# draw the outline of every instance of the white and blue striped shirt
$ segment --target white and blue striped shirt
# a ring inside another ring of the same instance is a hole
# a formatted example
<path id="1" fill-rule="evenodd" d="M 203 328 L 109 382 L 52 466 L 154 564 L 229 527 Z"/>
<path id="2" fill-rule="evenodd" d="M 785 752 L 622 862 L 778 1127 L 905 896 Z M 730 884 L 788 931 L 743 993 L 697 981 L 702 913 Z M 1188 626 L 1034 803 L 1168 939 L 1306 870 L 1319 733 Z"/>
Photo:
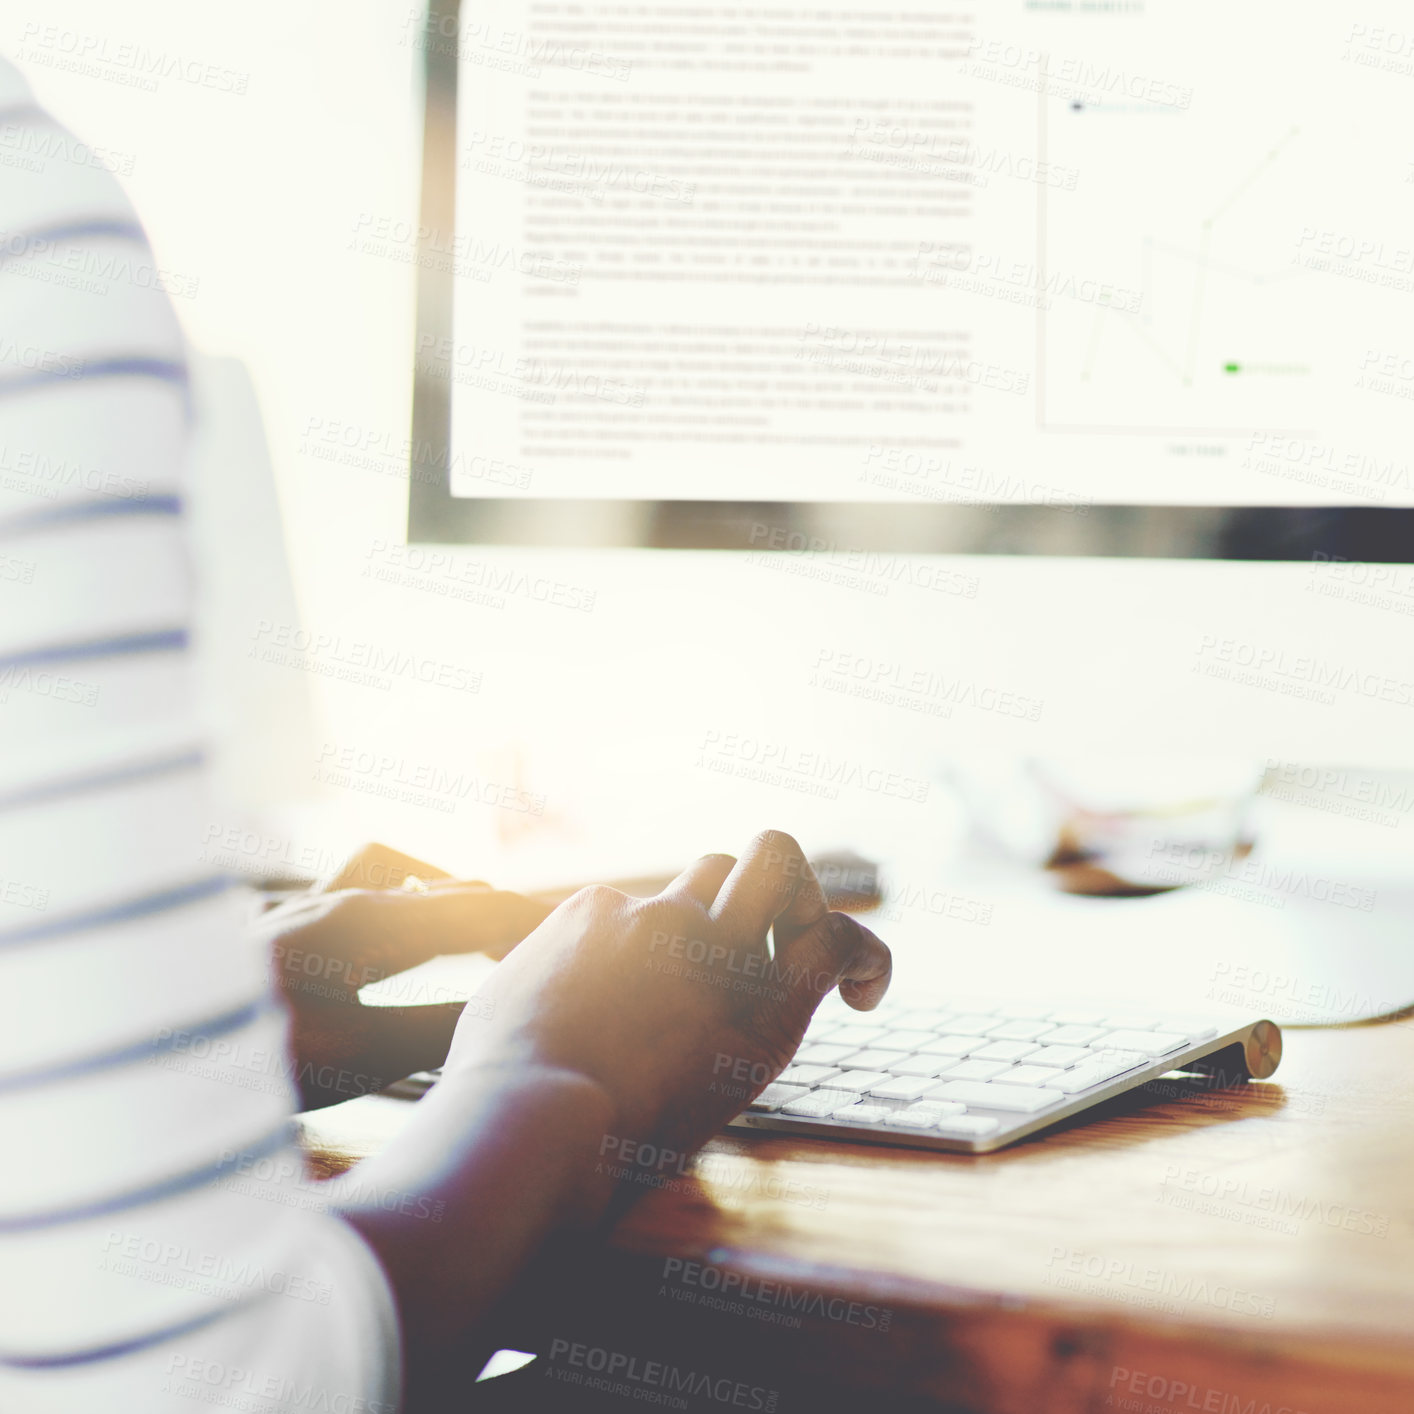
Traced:
<path id="1" fill-rule="evenodd" d="M 187 649 L 190 578 L 180 484 L 190 416 L 183 340 L 142 229 L 113 176 L 38 108 L 17 71 L 0 60 L 0 423 L 0 1156 L 0 1410 L 187 1411 L 214 1404 L 248 1411 L 388 1412 L 397 1403 L 398 1351 L 392 1296 L 372 1253 L 347 1225 L 325 1213 L 293 1143 L 284 1015 L 272 998 L 264 951 L 242 933 L 239 902 L 198 860 L 205 772 Z"/>

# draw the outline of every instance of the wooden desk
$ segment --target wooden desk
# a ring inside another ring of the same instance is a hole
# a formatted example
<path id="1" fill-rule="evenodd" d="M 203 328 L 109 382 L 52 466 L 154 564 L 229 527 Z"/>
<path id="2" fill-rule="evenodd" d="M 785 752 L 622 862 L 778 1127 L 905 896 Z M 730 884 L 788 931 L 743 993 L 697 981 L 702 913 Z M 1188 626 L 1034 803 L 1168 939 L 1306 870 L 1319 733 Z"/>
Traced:
<path id="1" fill-rule="evenodd" d="M 1097 1118 L 984 1158 L 765 1136 L 721 1136 L 702 1154 L 695 1174 L 647 1191 L 600 1245 L 548 1254 L 535 1294 L 509 1316 L 505 1343 L 529 1349 L 565 1333 L 645 1355 L 693 1341 L 720 1351 L 720 1367 L 821 1373 L 853 1394 L 840 1407 L 884 1407 L 880 1391 L 925 1397 L 957 1411 L 1039 1414 L 1109 1411 L 1333 1414 L 1410 1414 L 1414 1397 L 1414 1029 L 1408 1022 L 1328 1031 L 1288 1030 L 1284 1063 L 1273 1081 L 1144 1104 L 1122 1099 Z M 411 1102 L 369 1096 L 306 1117 L 307 1141 L 322 1172 L 336 1172 L 383 1144 L 408 1114 Z M 725 1312 L 711 1306 L 725 1274 L 754 1283 Z M 713 1273 L 693 1273 L 672 1259 L 710 1262 Z M 817 1293 L 841 1302 L 801 1304 Z"/>

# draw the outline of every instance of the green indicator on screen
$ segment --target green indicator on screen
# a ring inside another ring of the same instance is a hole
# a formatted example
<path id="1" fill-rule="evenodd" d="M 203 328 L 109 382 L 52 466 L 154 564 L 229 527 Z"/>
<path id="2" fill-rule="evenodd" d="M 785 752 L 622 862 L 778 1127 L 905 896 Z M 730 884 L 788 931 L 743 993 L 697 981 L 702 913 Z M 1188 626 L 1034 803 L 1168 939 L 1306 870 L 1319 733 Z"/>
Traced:
<path id="1" fill-rule="evenodd" d="M 1240 372 L 1240 364 L 1234 362 L 1224 363 L 1224 371 L 1230 374 L 1234 374 Z"/>

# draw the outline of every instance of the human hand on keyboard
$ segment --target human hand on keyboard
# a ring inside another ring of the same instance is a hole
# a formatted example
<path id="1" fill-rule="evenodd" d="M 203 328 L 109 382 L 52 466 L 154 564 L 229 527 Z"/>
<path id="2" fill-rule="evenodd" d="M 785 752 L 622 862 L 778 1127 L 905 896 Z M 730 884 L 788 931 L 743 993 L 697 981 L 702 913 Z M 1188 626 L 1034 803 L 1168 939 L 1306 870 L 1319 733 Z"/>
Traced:
<path id="1" fill-rule="evenodd" d="M 407 1407 L 452 1407 L 448 1394 L 480 1360 L 485 1321 L 551 1231 L 601 1217 L 630 1154 L 670 1152 L 674 1169 L 776 1077 L 795 1052 L 817 1004 L 837 986 L 847 1005 L 867 1011 L 881 1000 L 890 980 L 889 949 L 850 917 L 828 911 L 819 883 L 793 838 L 769 831 L 753 841 L 739 862 L 720 854 L 699 859 L 656 897 L 639 900 L 602 885 L 579 891 L 559 907 L 503 960 L 462 1014 L 441 1078 L 388 1145 L 328 1189 L 332 1204 L 372 1245 L 392 1283 L 402 1321 Z M 656 1179 L 665 1171 L 657 1164 L 637 1172 Z"/>
<path id="2" fill-rule="evenodd" d="M 743 1108 L 791 1060 L 816 1006 L 838 983 L 843 1000 L 860 1011 L 875 1007 L 889 986 L 891 960 L 887 946 L 850 916 L 828 910 L 820 885 L 794 838 L 768 831 L 754 839 L 740 860 L 713 854 L 696 861 L 655 898 L 635 899 L 603 885 L 584 889 L 565 902 L 503 961 L 462 1017 L 444 1070 L 447 1075 L 507 1065 L 571 1072 L 588 1078 L 608 1097 L 618 1131 L 612 1141 L 647 1141 L 690 1154 Z"/>
<path id="3" fill-rule="evenodd" d="M 292 1015 L 291 1035 L 302 1107 L 308 1109 L 341 1101 L 442 1061 L 462 1010 L 461 1002 L 400 1007 L 362 1005 L 359 990 L 439 955 L 478 950 L 500 958 L 545 918 L 548 907 L 530 899 L 484 886 L 445 879 L 425 891 L 391 888 L 339 887 L 296 894 L 260 916 L 255 929 L 269 944 L 272 975 Z"/>

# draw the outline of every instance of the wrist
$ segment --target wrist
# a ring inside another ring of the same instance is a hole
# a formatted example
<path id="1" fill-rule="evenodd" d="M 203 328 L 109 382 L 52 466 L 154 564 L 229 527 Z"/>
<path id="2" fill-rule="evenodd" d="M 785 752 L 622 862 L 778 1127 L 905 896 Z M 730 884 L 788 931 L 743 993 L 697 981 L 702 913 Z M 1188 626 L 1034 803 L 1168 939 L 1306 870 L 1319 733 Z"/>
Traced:
<path id="1" fill-rule="evenodd" d="M 502 1132 L 509 1126 L 535 1134 L 535 1158 L 553 1196 L 557 1224 L 577 1226 L 595 1221 L 606 1205 L 613 1188 L 612 1180 L 601 1181 L 599 1160 L 605 1146 L 619 1129 L 617 1108 L 605 1087 L 584 1072 L 549 1063 L 490 1059 L 447 1070 L 429 1100 L 441 1095 L 445 1108 L 438 1123 L 453 1122 L 450 1111 L 473 1111 L 483 1116 L 481 1122 Z"/>
<path id="2" fill-rule="evenodd" d="M 495 1215 L 473 1206 L 499 1187 L 506 1174 L 522 1169 L 526 1179 L 517 1208 L 535 1212 L 550 1227 L 593 1220 L 602 1209 L 612 1186 L 596 1182 L 595 1168 L 606 1136 L 616 1133 L 616 1110 L 605 1088 L 581 1072 L 552 1065 L 488 1061 L 448 1068 L 440 1082 L 416 1105 L 409 1121 L 384 1149 L 329 1185 L 334 1207 L 361 1229 L 391 1226 L 389 1193 L 411 1195 L 419 1212 L 433 1207 L 450 1221 L 474 1222 Z"/>
<path id="3" fill-rule="evenodd" d="M 615 1131 L 615 1110 L 602 1086 L 580 1073 L 551 1066 L 489 1066 L 457 1067 L 418 1104 L 406 1125 L 385 1149 L 330 1184 L 331 1207 L 363 1236 L 377 1254 L 395 1290 L 402 1319 L 410 1377 L 419 1380 L 476 1338 L 482 1323 L 546 1238 L 559 1229 L 591 1223 L 605 1211 L 613 1184 L 595 1171 L 605 1135 Z"/>

